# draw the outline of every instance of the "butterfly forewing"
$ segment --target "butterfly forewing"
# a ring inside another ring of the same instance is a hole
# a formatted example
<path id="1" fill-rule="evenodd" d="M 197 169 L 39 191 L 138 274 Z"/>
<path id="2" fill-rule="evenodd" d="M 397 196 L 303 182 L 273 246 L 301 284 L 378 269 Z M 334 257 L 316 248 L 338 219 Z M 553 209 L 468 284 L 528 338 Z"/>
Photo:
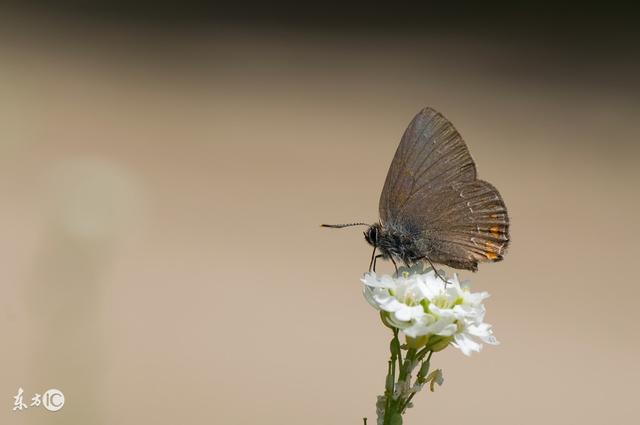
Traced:
<path id="1" fill-rule="evenodd" d="M 479 261 L 500 261 L 509 241 L 508 227 L 509 223 L 506 208 L 498 191 L 489 183 L 476 179 L 476 169 L 465 142 L 449 121 L 436 111 L 426 108 L 416 115 L 405 132 L 390 167 L 381 197 L 379 206 L 382 223 L 402 228 L 414 235 L 416 245 L 424 255 L 434 262 L 464 269 L 475 270 Z"/>
<path id="2" fill-rule="evenodd" d="M 392 220 L 400 216 L 407 216 L 407 211 L 419 209 L 429 200 L 425 198 L 438 188 L 458 182 L 473 181 L 476 177 L 475 165 L 462 138 L 450 122 L 433 109 L 425 108 L 416 115 L 407 128 L 397 149 L 389 170 L 381 196 L 379 205 L 380 215 L 383 222 Z"/>

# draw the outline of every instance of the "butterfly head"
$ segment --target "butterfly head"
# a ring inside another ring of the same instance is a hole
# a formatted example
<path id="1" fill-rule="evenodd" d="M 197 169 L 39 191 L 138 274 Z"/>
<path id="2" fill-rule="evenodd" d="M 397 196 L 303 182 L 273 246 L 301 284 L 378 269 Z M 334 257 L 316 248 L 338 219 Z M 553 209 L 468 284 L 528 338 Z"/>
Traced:
<path id="1" fill-rule="evenodd" d="M 380 223 L 374 223 L 364 232 L 364 236 L 366 241 L 371 245 L 375 247 L 379 246 L 379 242 L 382 231 L 382 227 Z"/>

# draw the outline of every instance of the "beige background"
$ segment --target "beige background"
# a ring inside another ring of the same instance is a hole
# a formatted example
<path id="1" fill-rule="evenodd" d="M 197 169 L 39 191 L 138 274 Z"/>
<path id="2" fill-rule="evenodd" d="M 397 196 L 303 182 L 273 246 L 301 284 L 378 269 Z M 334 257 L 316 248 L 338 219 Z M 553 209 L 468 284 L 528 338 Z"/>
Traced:
<path id="1" fill-rule="evenodd" d="M 27 31 L 19 24 L 4 31 L 0 47 L 0 257 L 2 261 L 0 288 L 0 424 L 166 424 L 189 423 L 262 424 L 358 424 L 365 415 L 373 422 L 375 397 L 382 390 L 389 335 L 362 297 L 359 280 L 371 255 L 358 229 L 335 231 L 319 229 L 319 223 L 377 219 L 377 201 L 389 164 L 402 132 L 415 112 L 427 104 L 441 110 L 465 136 L 483 178 L 495 184 L 504 196 L 512 219 L 512 245 L 503 263 L 482 266 L 477 274 L 461 273 L 477 289 L 491 292 L 487 318 L 502 343 L 468 359 L 452 348 L 434 356 L 434 365 L 444 369 L 446 384 L 435 393 L 421 394 L 406 423 L 473 422 L 483 424 L 574 424 L 635 423 L 640 342 L 635 310 L 640 292 L 637 283 L 639 111 L 637 67 L 624 61 L 568 61 L 565 52 L 506 40 L 432 34 L 424 37 L 226 30 L 213 37 L 193 33 L 175 36 L 81 29 Z M 55 386 L 66 394 L 66 406 L 56 414 L 38 409 L 12 413 L 12 399 L 21 385 L 27 397 Z"/>

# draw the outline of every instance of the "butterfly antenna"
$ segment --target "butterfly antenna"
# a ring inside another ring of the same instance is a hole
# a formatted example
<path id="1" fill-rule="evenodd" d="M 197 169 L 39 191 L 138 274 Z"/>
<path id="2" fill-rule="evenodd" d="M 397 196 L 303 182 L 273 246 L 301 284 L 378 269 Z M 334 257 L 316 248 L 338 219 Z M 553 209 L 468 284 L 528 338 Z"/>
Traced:
<path id="1" fill-rule="evenodd" d="M 341 224 L 321 224 L 321 227 L 334 228 L 342 228 L 354 226 L 370 226 L 369 224 L 361 222 L 357 222 L 359 223 Z"/>

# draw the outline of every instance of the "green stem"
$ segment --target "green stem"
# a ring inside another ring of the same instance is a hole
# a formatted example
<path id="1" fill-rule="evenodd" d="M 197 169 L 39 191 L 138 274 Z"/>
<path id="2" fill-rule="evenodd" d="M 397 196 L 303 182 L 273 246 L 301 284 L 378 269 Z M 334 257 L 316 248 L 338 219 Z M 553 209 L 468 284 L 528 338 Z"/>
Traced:
<path id="1" fill-rule="evenodd" d="M 416 349 L 410 348 L 407 353 L 404 364 L 404 366 L 401 371 L 401 376 L 400 374 L 399 380 L 404 381 L 410 375 L 412 370 L 415 366 L 416 354 Z"/>
<path id="2" fill-rule="evenodd" d="M 424 356 L 429 350 L 427 347 L 424 347 L 423 349 L 419 351 L 417 357 L 420 358 Z"/>
<path id="3" fill-rule="evenodd" d="M 415 396 L 416 392 L 412 392 L 405 402 L 401 404 L 399 411 L 403 415 L 407 407 L 413 398 Z M 427 362 L 430 362 L 431 356 L 432 358 L 433 351 L 429 351 L 429 354 L 426 360 L 423 361 Z M 424 356 L 426 348 L 421 351 L 421 356 Z M 421 360 L 420 359 L 419 357 L 417 361 Z M 419 355 L 420 357 L 420 352 Z"/>
<path id="4" fill-rule="evenodd" d="M 388 370 L 386 379 L 385 384 L 385 406 L 384 425 L 389 425 L 389 419 L 386 413 L 391 410 L 391 406 L 392 396 L 394 392 L 395 380 L 395 363 L 396 357 L 392 349 L 391 359 L 388 362 Z"/>
<path id="5" fill-rule="evenodd" d="M 396 361 L 398 361 L 400 373 L 402 373 L 402 362 L 400 359 L 400 346 L 398 336 L 398 330 L 394 328 L 393 331 L 393 338 L 390 344 L 390 349 L 391 355 L 388 364 L 388 371 L 385 384 L 385 411 L 383 421 L 383 425 L 389 425 L 390 423 L 392 414 L 390 412 L 394 411 L 393 396 L 395 389 L 396 365 Z"/>
<path id="6" fill-rule="evenodd" d="M 402 416 L 416 393 L 412 391 L 406 398 L 400 397 L 394 401 L 393 397 L 397 384 L 400 382 L 411 384 L 411 376 L 416 366 L 425 362 L 429 362 L 433 353 L 426 348 L 419 350 L 415 348 L 409 348 L 403 360 L 398 336 L 399 334 L 398 329 L 393 329 L 393 336 L 390 346 L 391 355 L 388 364 L 388 369 L 385 384 L 385 409 L 383 419 L 383 425 L 389 425 L 402 423 Z M 416 383 L 425 378 L 418 373 L 416 379 Z M 426 355 L 426 360 L 423 361 Z M 398 378 L 396 382 L 396 375 Z"/>

